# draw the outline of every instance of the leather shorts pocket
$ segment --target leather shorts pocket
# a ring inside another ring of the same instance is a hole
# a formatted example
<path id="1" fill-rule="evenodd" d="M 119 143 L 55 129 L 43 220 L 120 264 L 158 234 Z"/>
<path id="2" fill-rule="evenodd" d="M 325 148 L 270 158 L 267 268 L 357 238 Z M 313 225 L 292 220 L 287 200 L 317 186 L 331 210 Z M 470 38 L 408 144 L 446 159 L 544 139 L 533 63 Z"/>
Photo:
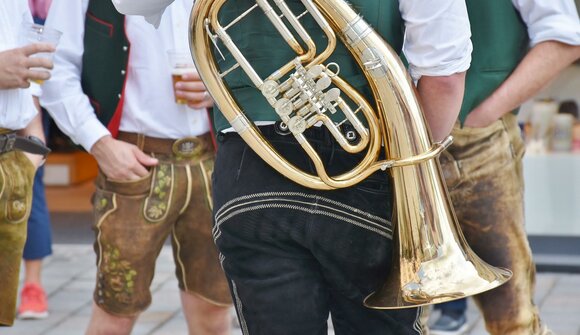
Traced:
<path id="1" fill-rule="evenodd" d="M 28 158 L 21 151 L 14 151 L 3 154 L 0 160 L 0 222 L 4 221 L 13 224 L 18 224 L 26 221 L 31 209 L 32 195 L 32 190 L 35 172 L 35 168 Z"/>

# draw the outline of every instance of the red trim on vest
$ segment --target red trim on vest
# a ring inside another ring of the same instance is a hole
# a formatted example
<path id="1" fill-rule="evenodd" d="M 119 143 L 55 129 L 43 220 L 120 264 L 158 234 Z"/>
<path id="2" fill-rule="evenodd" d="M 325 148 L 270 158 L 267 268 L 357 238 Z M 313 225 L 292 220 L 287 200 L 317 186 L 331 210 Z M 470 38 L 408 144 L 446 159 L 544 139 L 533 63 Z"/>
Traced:
<path id="1" fill-rule="evenodd" d="M 90 12 L 87 12 L 87 17 L 104 26 L 108 27 L 109 31 L 109 37 L 112 37 L 114 33 L 114 25 L 109 22 L 103 20 L 97 17 Z"/>
<path id="2" fill-rule="evenodd" d="M 113 138 L 116 138 L 118 134 L 123 110 L 125 94 L 127 79 L 129 75 L 129 71 L 126 71 L 126 73 L 123 84 L 121 92 L 121 96 L 118 103 L 114 113 L 111 119 L 108 124 L 107 128 L 111 134 Z M 130 52 L 130 42 L 126 35 L 126 23 L 127 25 L 126 17 L 123 17 L 124 27 L 124 32 L 125 37 L 128 42 L 127 49 L 128 54 L 126 70 L 129 66 Z"/>

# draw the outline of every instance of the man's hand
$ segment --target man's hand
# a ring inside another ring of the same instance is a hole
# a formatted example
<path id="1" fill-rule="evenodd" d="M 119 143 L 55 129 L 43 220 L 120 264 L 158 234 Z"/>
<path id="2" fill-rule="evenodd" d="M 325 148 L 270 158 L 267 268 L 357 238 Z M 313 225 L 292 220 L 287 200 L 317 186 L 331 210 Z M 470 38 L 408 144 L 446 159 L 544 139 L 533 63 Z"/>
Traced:
<path id="1" fill-rule="evenodd" d="M 0 52 L 0 89 L 5 89 L 26 88 L 30 86 L 30 80 L 48 80 L 51 72 L 45 71 L 53 68 L 53 62 L 47 58 L 39 57 L 30 57 L 35 54 L 42 52 L 54 52 L 55 48 L 51 44 L 43 43 L 35 43 L 23 47 L 11 49 Z M 31 70 L 31 68 L 43 68 L 47 70 L 38 69 Z"/>
<path id="2" fill-rule="evenodd" d="M 176 97 L 187 100 L 187 105 L 191 108 L 199 109 L 213 107 L 213 101 L 201 79 L 197 72 L 190 73 L 187 73 L 182 75 L 183 81 L 176 82 Z"/>
<path id="3" fill-rule="evenodd" d="M 158 160 L 144 153 L 135 145 L 114 139 L 110 136 L 104 136 L 95 143 L 91 149 L 91 153 L 96 159 L 100 167 L 107 178 L 120 181 L 125 181 L 136 180 L 140 178 L 145 177 L 148 173 L 147 167 L 153 166 L 158 164 Z"/>
<path id="4" fill-rule="evenodd" d="M 493 113 L 487 112 L 483 109 L 481 105 L 476 108 L 470 113 L 468 115 L 464 123 L 465 127 L 477 128 L 481 128 L 486 127 L 490 125 L 494 122 L 498 120 L 501 116 L 497 116 Z"/>

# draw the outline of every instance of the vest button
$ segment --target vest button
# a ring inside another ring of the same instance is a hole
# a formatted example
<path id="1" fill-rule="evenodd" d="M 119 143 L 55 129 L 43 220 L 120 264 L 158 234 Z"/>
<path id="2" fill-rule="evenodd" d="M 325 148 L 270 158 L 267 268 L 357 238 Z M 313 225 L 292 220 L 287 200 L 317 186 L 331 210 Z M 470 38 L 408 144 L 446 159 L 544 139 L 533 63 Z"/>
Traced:
<path id="1" fill-rule="evenodd" d="M 121 75 L 125 75 L 126 73 L 126 71 L 125 70 L 121 70 Z"/>
<path id="2" fill-rule="evenodd" d="M 123 51 L 127 51 L 128 50 L 128 46 L 123 46 Z"/>
<path id="3" fill-rule="evenodd" d="M 121 95 L 122 96 L 120 93 L 117 95 L 119 99 L 121 99 Z"/>

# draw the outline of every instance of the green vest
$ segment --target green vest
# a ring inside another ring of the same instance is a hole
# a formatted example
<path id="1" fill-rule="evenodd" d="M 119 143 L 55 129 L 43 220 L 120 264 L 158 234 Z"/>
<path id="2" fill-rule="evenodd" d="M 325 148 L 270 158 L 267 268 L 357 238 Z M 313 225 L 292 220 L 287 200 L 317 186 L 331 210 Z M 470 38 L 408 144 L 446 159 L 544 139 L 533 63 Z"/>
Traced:
<path id="1" fill-rule="evenodd" d="M 471 25 L 473 49 L 471 65 L 467 73 L 465 93 L 459 118 L 462 123 L 470 112 L 498 88 L 505 79 L 511 74 L 528 50 L 529 40 L 526 27 L 518 12 L 513 6 L 511 0 L 466 0 Z"/>
<path id="2" fill-rule="evenodd" d="M 81 84 L 84 92 L 88 97 L 99 119 L 111 132 L 115 136 L 119 126 L 122 110 L 124 87 L 127 71 L 130 44 L 125 34 L 125 17 L 117 12 L 111 1 L 95 0 L 90 0 L 85 18 L 84 49 L 82 64 Z"/>
<path id="3" fill-rule="evenodd" d="M 237 24 L 231 27 L 228 31 L 240 50 L 261 77 L 265 78 L 286 63 L 297 56 L 288 46 L 262 12 L 259 7 Z M 377 31 L 386 39 L 396 52 L 400 53 L 402 48 L 404 27 L 397 0 L 353 0 L 350 5 Z M 258 89 L 253 84 L 239 67 L 225 77 L 228 84 L 242 109 L 252 121 L 275 121 L 280 119 Z M 336 49 L 328 62 L 335 62 L 340 65 L 340 76 L 365 95 L 369 101 L 374 102 L 373 98 L 364 75 L 346 47 L 339 41 Z M 227 2 L 222 9 L 220 20 L 224 26 L 246 10 L 251 7 L 254 1 L 241 0 Z M 324 35 L 311 16 L 307 15 L 300 20 L 320 48 L 326 46 Z M 235 63 L 225 47 L 220 46 L 220 51 L 226 56 L 226 60 L 218 64 L 223 72 L 228 69 Z M 215 126 L 217 130 L 222 130 L 231 126 L 217 110 L 214 114 Z M 287 3 L 296 15 L 304 12 L 304 7 L 296 0 L 291 0 Z M 255 27 L 264 27 L 259 30 Z"/>

